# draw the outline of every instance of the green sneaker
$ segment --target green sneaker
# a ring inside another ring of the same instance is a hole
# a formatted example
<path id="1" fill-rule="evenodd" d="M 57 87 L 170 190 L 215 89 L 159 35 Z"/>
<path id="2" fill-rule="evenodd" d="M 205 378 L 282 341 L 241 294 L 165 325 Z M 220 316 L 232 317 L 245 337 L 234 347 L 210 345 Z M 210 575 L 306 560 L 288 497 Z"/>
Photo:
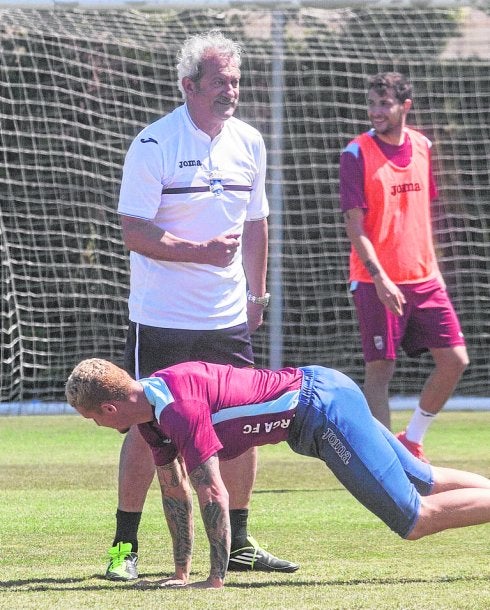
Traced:
<path id="1" fill-rule="evenodd" d="M 109 557 L 109 563 L 104 577 L 110 580 L 125 581 L 137 579 L 138 577 L 137 565 L 138 559 L 137 553 L 132 553 L 132 544 L 120 542 L 115 546 L 110 549 L 108 553 Z"/>

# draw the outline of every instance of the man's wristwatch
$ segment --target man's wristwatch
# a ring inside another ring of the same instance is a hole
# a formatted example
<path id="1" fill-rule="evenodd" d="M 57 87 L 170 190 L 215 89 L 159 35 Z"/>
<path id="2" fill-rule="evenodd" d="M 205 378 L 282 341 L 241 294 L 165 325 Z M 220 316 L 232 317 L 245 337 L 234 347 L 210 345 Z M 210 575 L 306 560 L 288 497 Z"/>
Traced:
<path id="1" fill-rule="evenodd" d="M 266 293 L 261 297 L 253 295 L 250 291 L 247 291 L 247 300 L 255 304 L 259 304 L 265 308 L 269 305 L 270 298 L 270 294 Z"/>

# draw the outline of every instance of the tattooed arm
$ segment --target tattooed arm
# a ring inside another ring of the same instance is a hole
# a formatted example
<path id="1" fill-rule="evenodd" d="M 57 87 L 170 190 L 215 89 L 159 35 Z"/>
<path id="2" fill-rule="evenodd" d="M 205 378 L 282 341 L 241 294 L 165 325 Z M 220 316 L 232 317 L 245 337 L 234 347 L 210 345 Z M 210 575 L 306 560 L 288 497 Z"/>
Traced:
<path id="1" fill-rule="evenodd" d="M 175 568 L 175 576 L 161 584 L 167 586 L 181 586 L 187 584 L 190 572 L 194 532 L 193 525 L 192 493 L 183 460 L 179 455 L 172 463 L 164 466 L 157 466 L 156 470 L 161 488 L 163 507 L 169 529 L 172 537 Z"/>
<path id="2" fill-rule="evenodd" d="M 211 566 L 209 578 L 203 583 L 195 583 L 194 587 L 205 588 L 221 588 L 224 584 L 224 580 L 228 564 L 231 541 L 231 530 L 229 516 L 229 503 L 228 494 L 221 477 L 218 457 L 214 455 L 190 473 L 190 478 L 198 497 L 202 517 L 210 545 L 210 560 Z"/>
<path id="3" fill-rule="evenodd" d="M 405 302 L 405 297 L 395 283 L 391 281 L 380 262 L 371 241 L 364 231 L 364 211 L 360 207 L 347 210 L 344 214 L 347 234 L 353 247 L 372 278 L 378 297 L 385 306 L 396 315 L 401 315 L 403 312 L 403 306 Z"/>

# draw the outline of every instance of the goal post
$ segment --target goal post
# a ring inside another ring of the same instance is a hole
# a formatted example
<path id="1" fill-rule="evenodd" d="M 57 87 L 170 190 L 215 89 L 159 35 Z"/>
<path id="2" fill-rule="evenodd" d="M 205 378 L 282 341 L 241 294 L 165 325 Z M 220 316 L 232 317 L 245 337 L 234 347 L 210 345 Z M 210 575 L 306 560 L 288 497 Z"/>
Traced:
<path id="1" fill-rule="evenodd" d="M 274 301 L 261 330 L 253 337 L 258 366 L 317 363 L 340 369 L 362 383 L 363 368 L 357 325 L 347 284 L 348 244 L 338 202 L 338 163 L 340 151 L 350 139 L 368 127 L 365 109 L 365 83 L 371 73 L 392 69 L 407 73 L 414 85 L 415 101 L 409 121 L 434 141 L 434 163 L 441 199 L 434 208 L 434 229 L 442 269 L 464 329 L 472 362 L 456 391 L 463 396 L 489 396 L 489 206 L 490 99 L 489 82 L 490 10 L 478 2 L 391 2 L 197 2 L 24 1 L 0 3 L 0 78 L 1 190 L 0 221 L 1 285 L 0 402 L 62 400 L 66 375 L 80 359 L 96 355 L 121 362 L 127 321 L 128 257 L 122 242 L 116 208 L 123 158 L 131 140 L 142 127 L 183 102 L 176 83 L 175 56 L 187 35 L 217 26 L 244 46 L 240 104 L 237 115 L 262 131 L 269 154 L 268 194 L 271 202 L 269 280 Z M 429 359 L 401 359 L 392 386 L 393 394 L 417 394 L 427 374 Z"/>

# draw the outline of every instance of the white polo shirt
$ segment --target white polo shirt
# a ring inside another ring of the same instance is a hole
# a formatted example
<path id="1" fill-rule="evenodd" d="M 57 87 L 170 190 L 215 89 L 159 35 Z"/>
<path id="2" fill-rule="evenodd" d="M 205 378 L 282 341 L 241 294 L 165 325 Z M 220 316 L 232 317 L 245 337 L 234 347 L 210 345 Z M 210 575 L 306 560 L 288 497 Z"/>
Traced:
<path id="1" fill-rule="evenodd" d="M 180 238 L 200 242 L 225 234 L 242 233 L 244 221 L 264 219 L 270 213 L 265 192 L 266 152 L 262 136 L 256 129 L 234 117 L 227 119 L 220 134 L 213 139 L 196 127 L 190 118 L 186 105 L 182 106 L 143 129 L 133 141 L 126 156 L 117 211 L 122 215 L 152 220 L 156 225 Z M 240 249 L 233 262 L 225 268 L 202 264 L 158 261 L 134 252 L 130 252 L 130 281 L 129 320 L 151 326 L 168 328 L 210 330 L 230 327 L 246 322 L 246 283 Z M 215 186 L 216 194 L 210 190 L 213 177 L 219 179 Z"/>

